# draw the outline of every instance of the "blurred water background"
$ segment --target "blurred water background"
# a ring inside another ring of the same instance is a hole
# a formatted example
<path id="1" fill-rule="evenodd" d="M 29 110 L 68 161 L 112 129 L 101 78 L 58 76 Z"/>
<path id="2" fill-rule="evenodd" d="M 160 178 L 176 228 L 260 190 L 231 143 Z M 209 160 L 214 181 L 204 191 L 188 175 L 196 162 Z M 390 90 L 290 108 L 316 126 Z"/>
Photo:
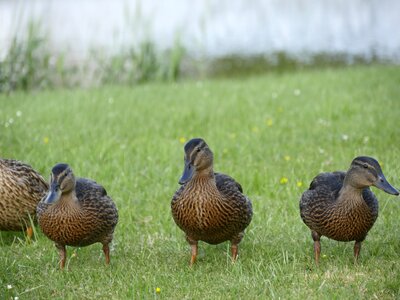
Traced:
<path id="1" fill-rule="evenodd" d="M 48 53 L 48 64 L 59 64 L 62 56 L 62 67 L 85 65 L 93 74 L 97 64 L 113 61 L 115 65 L 127 69 L 135 65 L 146 64 L 147 69 L 158 68 L 151 65 L 151 60 L 158 60 L 155 64 L 175 64 L 175 70 L 157 71 L 170 73 L 167 77 L 229 73 L 234 69 L 243 69 L 261 71 L 271 69 L 323 64 L 346 64 L 379 62 L 399 64 L 400 60 L 400 0 L 333 0 L 329 1 L 301 0 L 217 0 L 168 0 L 164 1 L 150 0 L 76 0 L 64 1 L 42 0 L 0 0 L 0 61 L 5 61 L 15 43 L 26 40 L 30 29 Z"/>

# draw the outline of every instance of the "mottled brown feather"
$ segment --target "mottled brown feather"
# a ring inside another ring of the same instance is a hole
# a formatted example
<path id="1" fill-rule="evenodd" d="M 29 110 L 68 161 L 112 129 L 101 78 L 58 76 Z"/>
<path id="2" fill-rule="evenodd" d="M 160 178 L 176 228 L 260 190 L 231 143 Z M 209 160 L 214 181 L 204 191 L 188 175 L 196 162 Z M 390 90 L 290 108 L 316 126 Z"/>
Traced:
<path id="1" fill-rule="evenodd" d="M 192 139 L 184 146 L 185 154 L 185 167 L 183 185 L 177 190 L 172 199 L 171 203 L 171 207 L 173 218 L 177 225 L 186 233 L 186 237 L 188 241 L 192 246 L 192 256 L 191 265 L 194 261 L 197 253 L 197 241 L 201 240 L 210 244 L 217 244 L 227 241 L 231 241 L 232 245 L 232 255 L 234 260 L 237 255 L 237 247 L 244 235 L 244 231 L 250 223 L 253 214 L 251 201 L 244 195 L 241 185 L 228 175 L 213 172 L 213 154 L 203 139 Z M 192 176 L 187 176 L 190 172 L 194 172 Z"/>
<path id="2" fill-rule="evenodd" d="M 245 228 L 250 224 L 252 217 L 252 207 L 251 202 L 246 196 L 242 194 L 240 185 L 233 179 L 227 175 L 217 173 L 213 176 L 206 180 L 195 180 L 182 186 L 175 194 L 172 200 L 171 205 L 173 217 L 176 223 L 187 235 L 191 239 L 204 241 L 211 244 L 218 244 L 227 241 L 233 241 L 238 244 L 242 238 Z"/>
<path id="3" fill-rule="evenodd" d="M 399 195 L 398 191 L 388 183 L 377 160 L 371 157 L 363 156 L 354 158 L 347 172 L 342 172 L 322 173 L 315 177 L 311 183 L 309 189 L 303 193 L 299 204 L 301 217 L 305 224 L 310 228 L 312 238 L 314 242 L 314 250 L 315 262 L 318 266 L 320 257 L 321 247 L 320 241 L 321 235 L 339 241 L 355 241 L 354 246 L 354 258 L 356 263 L 360 253 L 362 241 L 364 240 L 377 219 L 379 206 L 377 199 L 369 187 L 374 186 L 390 194 Z"/>
<path id="4" fill-rule="evenodd" d="M 46 193 L 48 185 L 41 175 L 38 173 L 29 165 L 19 161 L 10 159 L 0 159 L 0 230 L 4 230 L 17 231 L 26 229 L 30 224 L 30 218 L 36 222 L 36 207 L 38 203 Z"/>
<path id="5" fill-rule="evenodd" d="M 75 192 L 77 201 L 72 201 L 72 199 L 62 199 L 55 203 L 47 204 L 41 201 L 37 208 L 37 213 L 40 226 L 45 235 L 52 240 L 61 245 L 78 246 L 86 246 L 98 242 L 103 244 L 107 244 L 111 242 L 113 237 L 113 233 L 118 221 L 118 213 L 115 205 L 111 198 L 107 196 L 105 189 L 94 181 L 83 178 L 78 178 L 76 182 Z"/>
<path id="6" fill-rule="evenodd" d="M 375 222 L 378 216 L 378 202 L 375 196 L 369 188 L 364 188 L 362 192 L 362 201 L 354 203 L 351 198 L 345 205 L 337 206 L 337 201 L 339 197 L 339 193 L 342 188 L 346 172 L 334 172 L 332 173 L 322 173 L 315 177 L 311 183 L 309 190 L 305 191 L 302 196 L 300 202 L 300 211 L 301 217 L 305 224 L 312 230 L 316 232 L 321 236 L 325 236 L 332 239 L 340 241 L 363 241 Z"/>

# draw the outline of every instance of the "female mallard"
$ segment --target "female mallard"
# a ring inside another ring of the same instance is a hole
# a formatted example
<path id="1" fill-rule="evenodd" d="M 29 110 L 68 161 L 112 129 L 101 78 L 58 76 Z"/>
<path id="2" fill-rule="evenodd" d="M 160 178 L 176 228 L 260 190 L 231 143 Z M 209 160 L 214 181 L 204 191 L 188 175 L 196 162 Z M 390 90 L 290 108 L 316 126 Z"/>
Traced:
<path id="1" fill-rule="evenodd" d="M 362 242 L 378 217 L 378 200 L 369 188 L 372 185 L 390 194 L 399 195 L 398 191 L 388 183 L 383 174 L 379 163 L 374 159 L 370 157 L 357 157 L 352 161 L 349 171 L 345 172 L 322 173 L 315 177 L 311 183 L 309 190 L 305 191 L 302 196 L 300 202 L 300 211 L 301 217 L 306 225 L 311 229 L 312 237 L 314 241 L 314 251 L 316 264 L 318 265 L 320 253 L 320 237 L 323 236 L 339 241 L 355 241 L 354 250 L 355 261 L 357 261 L 360 251 Z"/>
<path id="2" fill-rule="evenodd" d="M 30 219 L 35 220 L 36 210 L 37 204 L 46 193 L 48 185 L 44 179 L 29 165 L 16 160 L 6 159 L 0 159 L 0 230 L 14 231 L 27 230 L 28 237 L 32 236 L 33 231 L 31 227 Z"/>
<path id="3" fill-rule="evenodd" d="M 103 243 L 103 251 L 105 255 L 106 263 L 109 264 L 109 244 L 112 240 L 115 227 L 118 221 L 118 216 L 117 209 L 111 198 L 107 194 L 105 189 L 94 181 L 83 178 L 76 179 L 70 167 L 66 164 L 58 164 L 53 167 L 51 176 L 50 189 L 46 197 L 41 200 L 37 207 L 37 213 L 39 225 L 44 233 L 49 239 L 53 240 L 60 254 L 60 267 L 64 269 L 66 257 L 66 245 L 83 247 L 98 242 Z"/>
<path id="4" fill-rule="evenodd" d="M 243 193 L 241 185 L 232 178 L 226 175 L 213 172 L 213 154 L 204 140 L 197 138 L 189 141 L 184 147 L 185 155 L 185 165 L 183 174 L 179 182 L 182 186 L 178 189 L 173 197 L 171 204 L 172 214 L 176 223 L 186 234 L 186 238 L 191 247 L 191 258 L 190 265 L 193 265 L 196 259 L 199 240 L 212 244 L 218 244 L 230 239 L 231 243 L 232 260 L 235 261 L 238 254 L 238 246 L 244 235 L 245 228 L 250 224 L 252 217 L 252 206 L 251 202 Z"/>

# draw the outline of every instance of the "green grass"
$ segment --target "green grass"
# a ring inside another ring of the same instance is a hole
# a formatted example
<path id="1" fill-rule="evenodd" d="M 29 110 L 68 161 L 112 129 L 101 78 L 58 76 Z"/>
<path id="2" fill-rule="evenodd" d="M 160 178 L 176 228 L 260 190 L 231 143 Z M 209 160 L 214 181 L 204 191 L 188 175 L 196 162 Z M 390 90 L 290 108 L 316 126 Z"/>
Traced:
<path id="1" fill-rule="evenodd" d="M 353 265 L 352 243 L 341 243 L 323 238 L 320 268 L 314 266 L 310 232 L 300 219 L 298 205 L 300 196 L 314 176 L 321 171 L 345 170 L 356 155 L 369 155 L 378 159 L 389 182 L 399 187 L 400 166 L 399 155 L 400 133 L 400 70 L 396 67 L 373 66 L 261 76 L 245 79 L 143 85 L 132 88 L 113 86 L 87 90 L 66 90 L 0 95 L 0 156 L 18 159 L 29 163 L 47 178 L 52 166 L 58 162 L 68 162 L 77 176 L 92 178 L 103 184 L 118 206 L 120 218 L 115 234 L 110 267 L 105 266 L 100 244 L 78 249 L 69 248 L 66 271 L 58 270 L 58 254 L 52 242 L 43 235 L 38 227 L 35 241 L 27 243 L 22 233 L 0 232 L 0 299 L 46 299 L 263 299 L 267 298 L 358 299 L 370 298 L 387 299 L 400 297 L 400 199 L 373 188 L 380 201 L 380 216 L 363 244 L 359 265 Z M 189 268 L 190 251 L 183 234 L 173 222 L 170 211 L 170 199 L 178 186 L 177 182 L 183 169 L 183 138 L 203 137 L 215 153 L 215 170 L 230 174 L 242 184 L 246 193 L 253 201 L 254 217 L 240 246 L 239 261 L 234 265 L 230 262 L 228 242 L 216 246 L 200 243 L 198 260 L 194 268 Z M 284 176 L 289 180 L 286 184 L 279 183 Z"/>

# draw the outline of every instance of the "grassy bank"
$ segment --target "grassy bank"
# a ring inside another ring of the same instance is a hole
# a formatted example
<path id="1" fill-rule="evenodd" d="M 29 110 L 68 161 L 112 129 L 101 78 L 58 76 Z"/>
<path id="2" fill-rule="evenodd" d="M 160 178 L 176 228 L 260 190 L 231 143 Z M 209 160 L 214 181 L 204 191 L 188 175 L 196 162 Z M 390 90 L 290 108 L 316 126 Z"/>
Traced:
<path id="1" fill-rule="evenodd" d="M 352 244 L 322 239 L 322 260 L 319 269 L 314 266 L 310 233 L 299 217 L 298 199 L 314 176 L 321 171 L 345 170 L 356 155 L 369 155 L 378 159 L 389 182 L 400 188 L 400 164 L 399 160 L 400 70 L 394 67 L 360 67 L 355 68 L 268 75 L 245 79 L 141 85 L 134 88 L 112 86 L 86 90 L 66 90 L 0 95 L 0 157 L 15 158 L 29 163 L 48 178 L 51 168 L 56 162 L 68 162 L 77 176 L 92 178 L 103 184 L 119 208 L 120 221 L 116 229 L 110 267 L 105 266 L 100 244 L 75 250 L 68 248 L 67 269 L 63 272 L 57 269 L 58 254 L 52 243 L 38 230 L 34 243 L 26 243 L 24 236 L 18 233 L 0 232 L 0 298 L 39 299 L 146 299 L 150 298 L 171 299 L 339 298 L 398 298 L 400 294 L 400 199 L 374 189 L 380 203 L 380 216 L 363 245 L 359 265 L 353 265 Z M 215 153 L 215 170 L 230 174 L 241 183 L 246 193 L 253 200 L 254 218 L 240 247 L 239 261 L 234 265 L 230 263 L 228 242 L 214 247 L 200 242 L 198 262 L 193 269 L 188 267 L 190 252 L 183 234 L 173 222 L 170 212 L 170 202 L 183 168 L 183 143 L 193 137 L 203 137 Z"/>

